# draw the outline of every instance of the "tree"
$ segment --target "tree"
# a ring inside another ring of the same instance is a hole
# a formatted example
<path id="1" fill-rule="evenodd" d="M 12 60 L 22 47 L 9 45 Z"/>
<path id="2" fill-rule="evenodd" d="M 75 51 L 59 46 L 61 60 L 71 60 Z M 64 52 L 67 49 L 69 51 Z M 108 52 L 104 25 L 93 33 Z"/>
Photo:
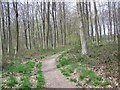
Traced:
<path id="1" fill-rule="evenodd" d="M 34 10 L 35 5 L 33 1 L 32 5 L 31 9 L 32 7 L 31 12 L 31 16 L 32 14 L 31 18 L 31 22 L 32 20 L 31 25 L 31 36 L 32 38 L 31 39 L 32 47 L 35 48 L 35 34 L 34 36 L 35 28 L 35 22 L 34 17 L 35 13 L 34 15 L 35 8 Z"/>
<path id="2" fill-rule="evenodd" d="M 52 12 L 53 24 L 52 37 L 53 35 L 53 49 L 57 48 L 56 47 L 56 29 L 55 16 L 55 2 L 52 2 Z"/>
<path id="3" fill-rule="evenodd" d="M 63 6 L 63 14 L 64 18 L 63 16 L 64 20 L 63 18 L 64 30 L 64 45 L 66 45 L 66 19 L 65 6 L 65 2 L 62 2 Z"/>
<path id="4" fill-rule="evenodd" d="M 7 9 L 8 15 L 7 13 L 8 17 L 8 26 L 9 38 L 8 37 L 9 41 L 9 56 L 11 60 L 12 54 L 12 40 L 11 29 L 10 24 L 11 26 L 10 19 L 10 8 L 9 10 L 10 6 L 9 8 L 9 2 L 7 2 Z"/>
<path id="5" fill-rule="evenodd" d="M 116 7 L 114 6 L 116 6 L 116 2 L 112 2 L 113 8 L 112 12 L 113 10 L 113 18 L 114 30 L 114 41 L 117 41 L 118 28 L 118 24 L 117 26 L 118 20 L 116 11 Z"/>
<path id="6" fill-rule="evenodd" d="M 42 44 L 44 50 L 45 48 L 45 40 L 46 42 L 45 37 L 45 30 L 46 32 L 45 27 L 46 26 L 45 23 L 46 18 L 45 20 L 46 16 L 45 18 L 46 14 L 46 2 L 43 2 L 43 9 L 42 6 L 42 1 L 41 4 L 41 10 L 42 18 L 42 22 L 43 26 L 42 24 L 43 28 L 42 30 L 44 31 L 42 31 L 43 35 L 42 33 L 43 37 L 43 46 Z"/>
<path id="7" fill-rule="evenodd" d="M 32 45 L 31 47 L 31 32 L 30 27 L 30 23 L 29 10 L 29 5 L 27 0 L 27 25 L 29 36 L 29 47 L 31 50 Z"/>
<path id="8" fill-rule="evenodd" d="M 2 2 L 0 0 L 0 2 L 1 6 L 0 4 L 1 8 L 1 12 L 2 18 L 1 16 L 2 22 L 2 28 L 1 35 L 2 49 L 2 59 L 3 61 L 4 59 L 3 64 L 6 63 L 6 58 L 7 50 L 6 39 L 5 26 L 4 12 L 4 10 Z"/>
<path id="9" fill-rule="evenodd" d="M 25 34 L 24 35 L 25 35 L 25 45 L 26 45 L 26 47 L 28 50 L 27 25 L 26 25 L 26 19 L 25 19 L 26 17 L 25 17 L 25 5 L 23 6 L 23 9 L 21 5 L 22 13 L 23 14 L 22 19 L 23 19 L 24 31 Z M 25 4 L 25 3 L 24 3 Z"/>
<path id="10" fill-rule="evenodd" d="M 98 21 L 99 33 L 99 39 L 103 38 L 102 37 L 102 32 L 101 28 L 100 17 L 98 15 Z"/>
<path id="11" fill-rule="evenodd" d="M 111 10 L 111 3 L 112 2 L 108 1 L 108 5 L 109 17 L 109 29 L 110 39 L 112 39 L 112 23 Z M 109 35 L 108 34 L 108 36 L 109 36 Z M 109 37 L 108 38 L 109 40 Z"/>
<path id="12" fill-rule="evenodd" d="M 98 17 L 97 13 L 96 2 L 94 0 L 94 7 L 95 19 L 95 29 L 96 37 L 97 45 L 99 45 L 99 39 L 98 26 Z"/>
<path id="13" fill-rule="evenodd" d="M 2 34 L 1 33 L 2 33 L 1 28 L 1 18 L 0 16 L 0 43 L 1 41 L 0 46 L 0 50 L 1 48 L 0 52 L 0 56 L 2 56 L 2 39 L 1 38 Z M 1 8 L 0 7 L 0 9 L 1 9 Z"/>
<path id="14" fill-rule="evenodd" d="M 60 24 L 61 36 L 61 41 L 63 47 L 64 45 L 64 37 L 63 32 L 63 28 L 62 19 L 63 21 L 62 12 L 62 6 L 60 1 L 59 3 L 59 8 L 60 18 L 59 22 L 60 20 Z"/>
<path id="15" fill-rule="evenodd" d="M 105 35 L 106 35 L 105 32 L 106 34 L 105 30 L 106 32 L 105 25 L 105 18 L 104 13 L 104 9 L 101 11 L 103 12 L 102 21 L 103 25 L 102 23 L 104 34 Z"/>
<path id="16" fill-rule="evenodd" d="M 86 1 L 85 5 L 86 3 L 86 22 L 87 26 L 86 24 L 87 28 L 87 35 L 89 36 L 90 35 L 89 32 L 89 15 L 88 8 L 88 4 L 87 0 Z"/>
<path id="17" fill-rule="evenodd" d="M 47 11 L 48 9 L 47 16 L 47 23 L 48 27 L 47 34 L 47 39 L 46 37 L 47 41 L 47 49 L 49 45 L 48 44 L 49 37 L 50 25 L 50 2 L 48 0 L 47 7 L 48 8 Z"/>
<path id="18" fill-rule="evenodd" d="M 89 2 L 89 8 L 90 16 L 90 20 L 91 32 L 91 37 L 93 42 L 94 40 L 94 36 L 93 33 L 94 35 L 93 28 L 93 22 L 92 17 L 91 6 L 91 2 Z"/>
<path id="19" fill-rule="evenodd" d="M 17 38 L 16 50 L 16 54 L 19 50 L 19 29 L 18 16 L 18 6 L 17 8 L 18 2 L 14 2 L 13 0 L 13 6 L 15 14 L 16 20 L 16 26 Z"/>
<path id="20" fill-rule="evenodd" d="M 118 59 L 119 60 L 120 60 L 120 56 L 119 58 L 120 54 L 120 0 L 118 3 L 118 11 L 117 9 L 118 13 Z M 118 69 L 119 67 L 118 72 L 120 72 L 120 62 L 118 61 L 118 67 Z M 120 80 L 120 75 L 118 78 L 118 83 Z M 120 87 L 120 82 L 119 85 Z"/>
<path id="21" fill-rule="evenodd" d="M 85 36 L 85 32 L 83 31 L 85 31 L 84 18 L 84 11 L 83 13 L 84 9 L 83 11 L 84 7 L 83 9 L 84 4 L 83 6 L 84 2 L 81 2 L 77 3 L 77 5 L 78 15 L 82 17 L 79 17 L 81 20 L 82 27 L 81 25 L 82 29 L 80 29 L 80 35 L 81 43 L 82 53 L 83 55 L 87 55 L 88 51 L 87 53 L 87 44 Z"/>

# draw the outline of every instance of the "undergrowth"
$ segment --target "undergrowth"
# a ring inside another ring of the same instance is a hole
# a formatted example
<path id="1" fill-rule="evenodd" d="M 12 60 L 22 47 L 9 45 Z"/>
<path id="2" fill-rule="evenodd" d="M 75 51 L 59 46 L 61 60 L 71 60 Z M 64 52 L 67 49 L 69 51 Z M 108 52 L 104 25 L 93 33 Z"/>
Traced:
<path id="1" fill-rule="evenodd" d="M 89 52 L 87 56 L 81 55 L 81 51 L 79 47 L 75 47 L 75 48 L 70 50 L 59 57 L 59 59 L 57 59 L 57 66 L 61 71 L 62 74 L 68 77 L 72 77 L 69 80 L 72 82 L 74 82 L 78 84 L 76 85 L 80 84 L 80 81 L 85 82 L 85 84 L 94 86 L 105 87 L 109 86 L 109 85 L 114 87 L 114 83 L 107 78 L 107 77 L 102 75 L 98 75 L 95 71 L 102 67 L 99 65 L 104 65 L 105 67 L 102 73 L 105 73 L 105 75 L 109 73 L 109 75 L 114 76 L 112 77 L 116 76 L 117 67 L 115 68 L 114 68 L 117 62 L 117 51 L 116 44 L 111 43 L 107 43 L 99 46 L 94 45 L 94 44 L 88 48 Z M 78 79 L 73 78 L 74 73 L 78 73 L 79 75 Z"/>
<path id="2" fill-rule="evenodd" d="M 8 77 L 9 75 L 13 75 L 8 78 L 8 80 L 4 81 L 3 80 L 3 84 L 2 87 L 5 88 L 12 88 L 18 86 L 17 88 L 25 89 L 26 88 L 32 88 L 33 86 L 30 81 L 30 77 L 32 74 L 32 70 L 34 67 L 35 65 L 38 69 L 38 70 L 36 74 L 37 85 L 38 86 L 36 87 L 43 88 L 45 83 L 43 74 L 41 70 L 42 64 L 43 63 L 39 63 L 31 60 L 32 61 L 29 61 L 23 64 L 24 63 L 18 63 L 7 66 L 4 70 L 5 70 L 3 74 L 6 73 L 7 73 Z M 21 75 L 20 76 L 20 80 L 18 81 L 17 82 L 16 75 L 17 74 Z"/>

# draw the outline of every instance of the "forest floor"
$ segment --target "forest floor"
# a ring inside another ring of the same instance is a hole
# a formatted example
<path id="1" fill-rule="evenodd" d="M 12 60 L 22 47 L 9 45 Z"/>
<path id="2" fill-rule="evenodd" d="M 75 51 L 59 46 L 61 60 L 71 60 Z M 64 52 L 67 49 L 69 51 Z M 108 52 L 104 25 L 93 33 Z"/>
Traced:
<path id="1" fill-rule="evenodd" d="M 57 57 L 63 53 L 64 52 L 60 53 L 59 53 L 52 56 L 44 59 L 42 63 L 43 63 L 42 67 L 43 66 L 42 70 L 45 77 L 45 81 L 46 83 L 45 87 L 48 88 L 69 88 L 67 87 L 72 88 L 78 88 L 75 86 L 76 85 L 71 82 L 68 82 L 70 81 L 66 79 L 62 74 L 59 69 L 57 69 L 56 65 L 56 61 Z"/>
<path id="2" fill-rule="evenodd" d="M 2 86 L 4 88 L 37 88 L 45 88 L 43 87 L 52 88 L 82 88 L 92 88 L 117 87 L 118 85 L 117 79 L 118 75 L 118 71 L 117 73 L 118 68 L 117 51 L 117 44 L 115 43 L 107 43 L 99 46 L 94 45 L 90 46 L 89 45 L 88 51 L 89 49 L 89 54 L 86 56 L 81 55 L 81 51 L 80 46 L 77 46 L 71 49 L 70 48 L 61 48 L 54 50 L 50 49 L 34 51 L 33 52 L 27 51 L 26 54 L 24 52 L 24 58 L 21 54 L 16 62 L 12 63 L 11 63 L 4 68 L 2 73 L 2 77 L 3 81 Z"/>
<path id="3" fill-rule="evenodd" d="M 104 88 L 119 87 L 118 84 L 118 66 L 117 49 L 117 45 L 116 43 L 112 43 L 108 42 L 110 43 L 106 43 L 99 46 L 94 45 L 90 46 L 89 45 L 88 51 L 89 49 L 89 54 L 87 56 L 81 55 L 81 49 L 79 47 L 81 46 L 78 46 L 61 55 L 57 60 L 57 66 L 61 71 L 61 72 L 70 82 L 74 82 L 75 83 L 77 87 L 90 88 Z"/>
<path id="4" fill-rule="evenodd" d="M 10 63 L 7 64 L 2 71 L 2 88 L 41 88 L 45 87 L 45 80 L 42 69 L 42 62 L 47 59 L 46 57 L 50 58 L 49 57 L 57 53 L 67 50 L 69 48 L 58 48 L 54 50 L 52 49 L 35 50 L 29 51 L 31 50 L 25 51 L 22 53 Z"/>

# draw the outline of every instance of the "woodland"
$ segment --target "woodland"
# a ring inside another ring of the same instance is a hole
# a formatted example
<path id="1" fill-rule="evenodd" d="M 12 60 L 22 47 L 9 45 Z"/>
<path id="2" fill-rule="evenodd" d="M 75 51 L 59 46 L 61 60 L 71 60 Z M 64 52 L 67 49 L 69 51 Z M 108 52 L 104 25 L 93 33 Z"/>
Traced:
<path id="1" fill-rule="evenodd" d="M 1 67 L 0 74 L 0 87 L 4 89 L 5 88 L 67 88 L 120 88 L 120 80 L 119 82 L 120 77 L 119 73 L 120 73 L 120 40 L 120 0 L 90 0 L 92 1 L 84 0 L 71 1 L 67 0 L 63 1 L 61 0 L 58 1 L 56 0 L 0 0 L 0 69 Z"/>

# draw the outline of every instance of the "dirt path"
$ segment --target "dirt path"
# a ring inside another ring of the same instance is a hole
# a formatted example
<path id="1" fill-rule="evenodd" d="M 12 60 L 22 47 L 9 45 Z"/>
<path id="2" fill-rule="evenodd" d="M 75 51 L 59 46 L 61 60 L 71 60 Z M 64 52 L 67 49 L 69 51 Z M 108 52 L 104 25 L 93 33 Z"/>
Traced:
<path id="1" fill-rule="evenodd" d="M 43 60 L 43 64 L 42 69 L 44 76 L 45 76 L 46 88 L 78 88 L 76 86 L 65 78 L 65 75 L 64 77 L 58 68 L 57 70 L 56 63 L 56 59 L 61 53 L 57 54 L 56 54 L 50 57 L 48 57 Z"/>

